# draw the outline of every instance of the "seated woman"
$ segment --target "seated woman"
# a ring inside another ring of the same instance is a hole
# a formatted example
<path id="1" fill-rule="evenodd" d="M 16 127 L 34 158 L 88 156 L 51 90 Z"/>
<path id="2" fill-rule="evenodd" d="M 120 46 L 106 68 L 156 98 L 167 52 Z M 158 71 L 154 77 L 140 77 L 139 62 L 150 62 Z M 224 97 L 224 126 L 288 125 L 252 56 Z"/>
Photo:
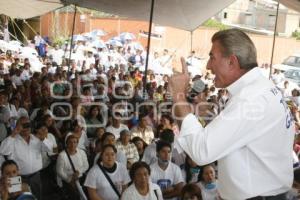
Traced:
<path id="1" fill-rule="evenodd" d="M 122 195 L 122 196 L 121 200 L 137 200 L 141 199 L 154 200 L 163 200 L 162 193 L 160 187 L 156 184 L 152 183 L 149 178 L 151 172 L 150 168 L 148 164 L 144 162 L 137 162 L 132 165 L 132 166 L 129 173 L 132 181 L 132 184 L 126 189 Z"/>
<path id="2" fill-rule="evenodd" d="M 146 149 L 147 145 L 147 144 L 142 138 L 138 137 L 134 137 L 134 139 L 133 137 L 131 141 L 134 145 L 135 143 L 136 148 L 137 148 L 139 156 L 139 161 L 141 161 L 143 157 L 145 149 Z"/>
<path id="3" fill-rule="evenodd" d="M 83 179 L 83 174 L 87 171 L 89 167 L 87 157 L 85 152 L 77 147 L 78 145 L 78 139 L 75 135 L 71 135 L 67 137 L 66 142 L 66 150 L 62 151 L 57 158 L 56 169 L 58 177 L 63 180 L 63 188 L 66 193 L 70 196 L 70 199 L 74 200 L 79 199 L 79 197 L 78 192 L 76 188 L 76 184 L 75 184 L 78 179 L 81 184 L 84 180 Z M 69 159 L 67 153 L 70 155 L 70 159 L 72 160 L 75 170 L 75 173 L 74 171 L 71 164 Z"/>
<path id="4" fill-rule="evenodd" d="M 103 121 L 101 116 L 100 109 L 98 105 L 94 105 L 90 107 L 89 112 L 86 118 L 85 119 L 87 127 L 87 137 L 90 138 L 95 138 L 96 136 L 96 130 L 99 126 L 99 125 L 103 124 Z"/>
<path id="5" fill-rule="evenodd" d="M 117 142 L 116 147 L 118 151 L 122 151 L 125 153 L 127 160 L 127 168 L 130 169 L 131 165 L 139 160 L 139 155 L 136 147 L 134 144 L 130 143 L 130 135 L 131 135 L 129 131 L 127 130 L 122 130 L 120 134 L 120 141 Z"/>
<path id="6" fill-rule="evenodd" d="M 200 180 L 201 181 L 196 184 L 200 187 L 202 194 L 202 196 L 203 200 L 217 200 L 221 199 L 217 189 L 217 182 L 215 174 L 215 168 L 214 164 L 207 164 L 209 165 L 205 165 L 201 168 L 199 176 Z"/>
<path id="7" fill-rule="evenodd" d="M 115 147 L 111 144 L 107 144 L 102 147 L 102 151 L 100 157 L 98 160 L 97 164 L 92 167 L 88 173 L 84 184 L 87 188 L 88 193 L 90 200 L 116 200 L 120 199 L 120 195 L 124 190 L 130 180 L 129 176 L 127 172 L 126 166 L 120 163 L 116 162 L 116 155 L 117 151 Z"/>
<path id="8" fill-rule="evenodd" d="M 197 184 L 191 183 L 190 184 L 186 184 L 183 188 L 181 192 L 181 199 L 184 200 L 203 200 L 202 198 L 201 191 Z"/>
<path id="9" fill-rule="evenodd" d="M 102 151 L 102 147 L 108 144 L 115 146 L 116 141 L 115 139 L 115 135 L 109 132 L 105 132 L 101 138 L 101 140 L 97 140 L 96 143 L 95 150 L 94 154 L 95 152 L 94 164 L 96 164 L 99 158 Z M 126 167 L 127 163 L 127 159 L 125 153 L 122 151 L 117 151 L 116 156 L 116 161 L 125 165 Z"/>
<path id="10" fill-rule="evenodd" d="M 67 136 L 73 135 L 77 137 L 79 139 L 78 144 L 78 148 L 84 150 L 86 152 L 87 152 L 89 145 L 89 141 L 87 137 L 87 135 L 84 129 L 81 124 L 78 120 L 76 120 L 72 123 L 71 128 L 71 132 L 70 132 L 66 135 L 66 139 L 69 137 Z"/>
<path id="11" fill-rule="evenodd" d="M 22 183 L 20 191 L 13 192 L 9 192 L 10 185 L 9 180 L 11 178 L 20 176 L 19 175 L 19 170 L 18 166 L 15 161 L 11 160 L 7 160 L 3 162 L 1 168 L 1 172 L 2 176 L 0 180 L 0 195 L 1 195 L 0 199 L 3 200 L 17 200 L 25 197 L 26 195 L 28 200 L 33 199 L 35 199 L 31 193 L 29 192 L 30 190 L 29 186 L 25 183 Z"/>

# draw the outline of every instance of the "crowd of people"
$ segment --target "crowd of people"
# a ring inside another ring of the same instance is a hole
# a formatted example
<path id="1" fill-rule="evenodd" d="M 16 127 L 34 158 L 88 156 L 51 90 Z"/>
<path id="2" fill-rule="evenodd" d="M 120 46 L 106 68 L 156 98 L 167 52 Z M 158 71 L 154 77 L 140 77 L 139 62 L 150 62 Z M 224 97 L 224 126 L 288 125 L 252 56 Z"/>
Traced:
<path id="1" fill-rule="evenodd" d="M 40 70 L 31 70 L 30 58 L 19 58 L 16 52 L 2 50 L 0 60 L 0 137 L 1 173 L 0 192 L 2 200 L 13 199 L 31 192 L 37 200 L 45 199 L 47 190 L 51 187 L 62 199 L 79 200 L 85 199 L 96 200 L 174 199 L 217 200 L 221 198 L 218 192 L 217 169 L 217 162 L 200 166 L 184 153 L 176 150 L 174 140 L 179 133 L 179 125 L 172 116 L 172 99 L 168 90 L 168 79 L 172 72 L 172 56 L 166 48 L 161 55 L 157 52 L 150 56 L 149 70 L 145 78 L 143 71 L 146 59 L 146 50 L 139 48 L 130 40 L 124 40 L 121 45 L 106 44 L 100 47 L 81 41 L 76 42 L 70 61 L 65 51 L 66 47 L 54 46 L 38 57 L 43 65 Z M 205 83 L 205 89 L 198 95 L 192 97 L 199 123 L 205 127 L 221 112 L 229 98 L 228 90 L 215 88 L 212 73 L 204 72 L 192 76 L 190 82 L 192 87 L 194 82 L 200 79 Z M 280 71 L 275 70 L 272 78 L 281 89 L 288 102 L 297 125 L 296 134 L 300 127 L 299 107 L 300 103 L 300 90 L 289 85 Z M 22 176 L 22 189 L 17 192 L 9 192 L 11 177 Z M 300 150 L 300 142 L 295 138 L 295 167 L 297 167 Z M 192 53 L 187 62 L 195 61 L 195 52 Z M 266 68 L 260 70 L 265 74 Z M 145 86 L 143 79 L 147 80 Z"/>

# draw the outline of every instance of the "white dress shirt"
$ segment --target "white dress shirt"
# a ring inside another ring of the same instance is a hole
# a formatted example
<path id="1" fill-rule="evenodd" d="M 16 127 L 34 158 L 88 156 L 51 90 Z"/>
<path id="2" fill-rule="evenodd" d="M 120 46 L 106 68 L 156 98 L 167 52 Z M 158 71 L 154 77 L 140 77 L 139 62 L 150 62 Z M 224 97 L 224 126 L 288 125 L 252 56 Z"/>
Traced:
<path id="1" fill-rule="evenodd" d="M 184 118 L 181 129 L 181 134 L 177 139 L 178 143 L 184 150 L 197 164 L 202 165 L 218 160 L 219 182 L 219 189 L 221 197 L 225 199 L 236 200 L 245 199 L 257 196 L 265 196 L 276 195 L 288 191 L 292 185 L 293 177 L 293 161 L 292 156 L 294 132 L 294 122 L 280 92 L 273 83 L 263 76 L 258 68 L 254 68 L 232 84 L 227 88 L 231 96 L 224 110 L 209 124 L 204 129 L 193 114 L 189 114 Z"/>
<path id="2" fill-rule="evenodd" d="M 30 140 L 29 144 L 18 134 L 14 137 L 10 137 L 12 136 L 7 137 L 1 144 L 0 149 L 0 154 L 3 155 L 7 155 L 9 159 L 10 159 L 14 160 L 17 164 L 19 168 L 19 171 L 21 175 L 27 175 L 38 172 L 42 167 L 42 151 L 50 152 L 52 151 L 51 147 L 48 146 L 49 142 L 47 138 L 42 142 L 41 140 L 34 136 L 35 135 L 30 134 Z"/>

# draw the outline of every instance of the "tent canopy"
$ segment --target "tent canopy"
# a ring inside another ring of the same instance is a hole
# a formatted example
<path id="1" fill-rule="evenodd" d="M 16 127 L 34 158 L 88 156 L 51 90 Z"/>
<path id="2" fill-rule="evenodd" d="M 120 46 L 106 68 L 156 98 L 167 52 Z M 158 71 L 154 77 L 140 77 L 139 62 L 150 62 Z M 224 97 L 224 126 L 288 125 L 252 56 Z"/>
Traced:
<path id="1" fill-rule="evenodd" d="M 25 19 L 41 15 L 66 5 L 74 4 L 80 7 L 94 9 L 108 13 L 132 19 L 148 21 L 150 14 L 151 0 L 11 0 L 7 1 L 0 1 L 0 14 L 4 14 L 11 17 Z M 209 0 L 211 1 L 203 0 L 155 0 L 154 14 L 153 21 L 154 23 L 165 26 L 170 26 L 189 31 L 193 31 L 205 21 L 235 1 L 233 0 Z M 300 12 L 300 0 L 280 0 L 281 3 L 290 8 Z"/>

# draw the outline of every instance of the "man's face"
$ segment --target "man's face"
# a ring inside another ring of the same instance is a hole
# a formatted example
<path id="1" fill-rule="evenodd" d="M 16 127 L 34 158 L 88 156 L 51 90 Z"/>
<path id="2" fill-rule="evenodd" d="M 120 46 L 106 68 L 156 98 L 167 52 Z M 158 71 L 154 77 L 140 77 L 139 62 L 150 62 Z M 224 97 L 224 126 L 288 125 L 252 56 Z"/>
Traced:
<path id="1" fill-rule="evenodd" d="M 230 61 L 229 57 L 224 57 L 222 54 L 222 48 L 218 41 L 214 41 L 216 42 L 213 42 L 212 47 L 210 53 L 210 58 L 208 61 L 207 65 L 207 69 L 212 71 L 213 74 L 215 74 L 215 80 L 214 78 L 215 86 L 219 88 L 224 88 L 230 85 L 231 84 L 230 77 L 231 76 L 230 69 Z"/>
<path id="2" fill-rule="evenodd" d="M 30 134 L 31 132 L 30 122 L 29 119 L 23 119 L 21 122 L 21 126 L 22 128 L 20 134 L 22 136 L 26 136 Z"/>
<path id="3" fill-rule="evenodd" d="M 7 165 L 3 170 L 3 174 L 1 174 L 5 177 L 10 178 L 18 176 L 19 173 L 18 170 L 17 166 L 13 164 L 9 164 L 11 165 Z"/>
<path id="4" fill-rule="evenodd" d="M 158 153 L 158 156 L 160 159 L 165 161 L 170 160 L 171 156 L 171 149 L 167 146 L 163 147 Z"/>

